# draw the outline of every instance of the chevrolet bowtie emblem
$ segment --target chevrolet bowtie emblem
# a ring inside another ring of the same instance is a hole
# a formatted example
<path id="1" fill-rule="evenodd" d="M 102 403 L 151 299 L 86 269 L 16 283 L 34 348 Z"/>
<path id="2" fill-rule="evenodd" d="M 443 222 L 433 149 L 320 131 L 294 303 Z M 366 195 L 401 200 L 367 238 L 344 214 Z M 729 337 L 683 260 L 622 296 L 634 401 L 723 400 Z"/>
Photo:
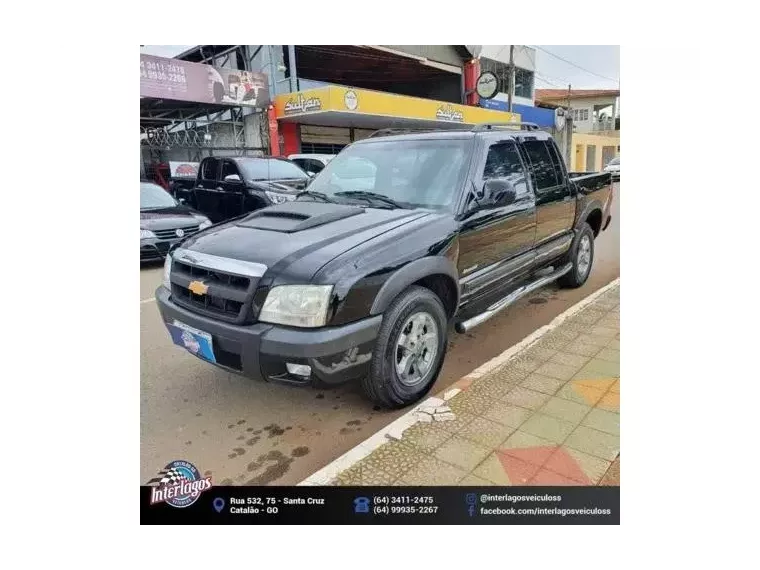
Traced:
<path id="1" fill-rule="evenodd" d="M 191 281 L 188 287 L 190 291 L 197 295 L 205 295 L 208 291 L 208 285 L 200 281 Z"/>

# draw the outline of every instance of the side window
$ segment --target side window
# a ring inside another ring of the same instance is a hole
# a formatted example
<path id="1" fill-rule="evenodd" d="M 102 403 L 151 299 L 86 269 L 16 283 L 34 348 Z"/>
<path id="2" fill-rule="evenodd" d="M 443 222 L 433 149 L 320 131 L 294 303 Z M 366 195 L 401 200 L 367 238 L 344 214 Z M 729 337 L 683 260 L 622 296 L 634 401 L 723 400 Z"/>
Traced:
<path id="1" fill-rule="evenodd" d="M 316 174 L 322 171 L 325 166 L 320 162 L 313 159 L 309 159 L 304 166 L 302 166 L 305 170 L 310 171 Z"/>
<path id="2" fill-rule="evenodd" d="M 218 167 L 219 163 L 218 159 L 212 158 L 208 158 L 203 162 L 202 171 L 202 179 L 205 180 L 215 181 L 217 178 Z"/>
<path id="3" fill-rule="evenodd" d="M 547 145 L 552 161 L 555 167 L 555 171 L 559 179 L 559 183 L 562 184 L 564 181 L 564 175 L 563 162 L 561 157 L 559 156 L 556 145 L 553 141 L 547 141 L 546 145 Z"/>
<path id="4" fill-rule="evenodd" d="M 556 186 L 560 183 L 553 163 L 546 145 L 543 141 L 525 141 L 523 145 L 529 157 L 533 171 L 536 185 L 536 190 L 539 191 Z"/>
<path id="5" fill-rule="evenodd" d="M 491 145 L 489 148 L 482 177 L 483 181 L 495 178 L 504 178 L 508 180 L 515 186 L 517 200 L 528 193 L 524 170 L 515 143 L 511 142 L 504 142 Z"/>
<path id="6" fill-rule="evenodd" d="M 231 175 L 235 175 L 240 176 L 238 169 L 235 163 L 229 160 L 224 160 L 222 164 L 221 180 L 224 180 L 226 176 Z"/>

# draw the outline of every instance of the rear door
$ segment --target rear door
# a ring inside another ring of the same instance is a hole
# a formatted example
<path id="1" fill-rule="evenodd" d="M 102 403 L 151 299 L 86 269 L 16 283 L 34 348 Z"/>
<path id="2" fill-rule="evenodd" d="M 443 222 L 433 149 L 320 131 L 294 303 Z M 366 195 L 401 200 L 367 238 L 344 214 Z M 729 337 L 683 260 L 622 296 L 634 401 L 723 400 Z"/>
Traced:
<path id="1" fill-rule="evenodd" d="M 245 192 L 245 185 L 236 163 L 232 160 L 228 159 L 222 159 L 221 172 L 220 178 L 223 191 L 220 197 L 221 212 L 225 220 L 243 214 L 243 204 Z"/>
<path id="2" fill-rule="evenodd" d="M 220 159 L 210 157 L 205 159 L 201 162 L 199 182 L 195 189 L 196 203 L 199 210 L 214 222 L 222 221 L 223 217 L 221 197 L 223 192 L 219 178 Z"/>
<path id="3" fill-rule="evenodd" d="M 532 264 L 534 255 L 533 249 L 536 230 L 536 215 L 535 198 L 528 180 L 525 165 L 519 154 L 517 144 L 512 140 L 498 140 L 487 144 L 486 152 L 478 153 L 483 156 L 482 163 L 476 166 L 475 186 L 481 194 L 477 199 L 471 198 L 465 208 L 461 224 L 458 270 L 461 278 L 462 298 L 464 302 L 497 290 L 528 270 Z M 503 200 L 501 196 L 489 196 L 484 189 L 485 182 L 492 179 L 503 179 L 509 181 L 516 191 L 514 200 Z"/>
<path id="4" fill-rule="evenodd" d="M 536 202 L 536 232 L 535 236 L 536 262 L 540 263 L 565 252 L 572 238 L 572 227 L 575 210 L 574 197 L 562 163 L 555 146 L 551 140 L 527 140 L 523 139 L 521 143 L 531 167 L 531 175 Z"/>

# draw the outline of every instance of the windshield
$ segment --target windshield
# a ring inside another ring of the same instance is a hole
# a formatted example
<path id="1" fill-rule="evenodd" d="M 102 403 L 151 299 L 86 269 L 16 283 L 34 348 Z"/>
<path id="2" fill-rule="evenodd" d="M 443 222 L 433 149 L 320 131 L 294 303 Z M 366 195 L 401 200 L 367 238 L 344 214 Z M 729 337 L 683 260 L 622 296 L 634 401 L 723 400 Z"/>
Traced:
<path id="1" fill-rule="evenodd" d="M 337 196 L 337 201 L 361 199 L 341 194 L 345 192 L 375 192 L 407 206 L 449 210 L 453 209 L 458 190 L 464 181 L 466 163 L 471 145 L 471 140 L 455 139 L 397 141 L 391 140 L 359 144 L 348 147 L 329 163 L 308 187 L 310 191 L 323 193 L 331 198 Z"/>
<path id="2" fill-rule="evenodd" d="M 279 179 L 308 178 L 307 174 L 300 168 L 291 162 L 283 160 L 273 159 L 252 159 L 248 160 L 239 160 L 238 163 L 243 172 L 245 179 L 252 180 L 262 180 Z"/>
<path id="3" fill-rule="evenodd" d="M 173 197 L 169 194 L 161 187 L 156 184 L 151 183 L 141 182 L 140 201 L 140 210 L 163 208 L 176 206 L 177 204 Z"/>
<path id="4" fill-rule="evenodd" d="M 610 165 L 619 165 L 620 161 L 620 159 L 618 158 L 614 158 L 607 164 Z"/>

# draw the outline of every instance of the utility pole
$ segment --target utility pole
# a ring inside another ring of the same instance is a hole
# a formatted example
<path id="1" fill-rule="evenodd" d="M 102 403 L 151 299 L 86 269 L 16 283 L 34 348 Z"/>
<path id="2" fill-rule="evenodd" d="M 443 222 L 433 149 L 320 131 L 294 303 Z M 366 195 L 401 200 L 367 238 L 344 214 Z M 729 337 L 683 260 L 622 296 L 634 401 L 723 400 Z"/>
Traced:
<path id="1" fill-rule="evenodd" d="M 514 45 L 510 45 L 509 64 L 508 92 L 508 109 L 510 113 L 513 111 L 513 101 L 514 81 L 515 77 L 514 56 Z"/>

